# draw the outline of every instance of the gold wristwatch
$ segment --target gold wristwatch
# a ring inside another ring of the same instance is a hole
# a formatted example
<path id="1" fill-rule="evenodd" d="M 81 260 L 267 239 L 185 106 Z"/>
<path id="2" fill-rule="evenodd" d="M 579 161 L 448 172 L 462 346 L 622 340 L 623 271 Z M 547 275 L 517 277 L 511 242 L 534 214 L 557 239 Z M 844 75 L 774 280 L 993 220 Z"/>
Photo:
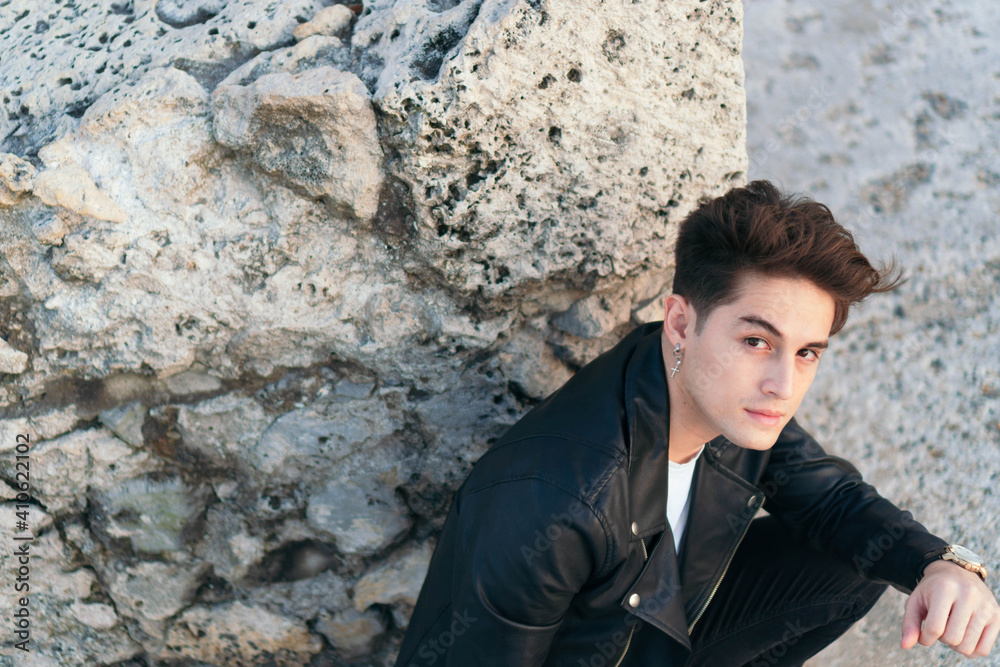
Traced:
<path id="1" fill-rule="evenodd" d="M 932 562 L 939 560 L 946 560 L 951 561 L 964 568 L 979 575 L 984 582 L 988 573 L 983 563 L 983 558 L 969 549 L 963 546 L 955 544 L 944 547 L 928 554 L 925 558 L 923 567 L 919 578 L 923 578 L 923 569 Z"/>

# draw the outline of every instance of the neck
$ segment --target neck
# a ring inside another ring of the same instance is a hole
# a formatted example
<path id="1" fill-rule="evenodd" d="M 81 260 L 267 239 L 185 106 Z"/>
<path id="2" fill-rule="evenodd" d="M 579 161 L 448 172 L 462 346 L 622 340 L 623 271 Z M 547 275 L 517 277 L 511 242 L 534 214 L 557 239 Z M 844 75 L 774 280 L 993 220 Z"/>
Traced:
<path id="1" fill-rule="evenodd" d="M 704 444 L 720 434 L 710 433 L 705 427 L 704 422 L 696 418 L 697 410 L 688 399 L 678 378 L 670 378 L 669 367 L 665 360 L 672 357 L 672 353 L 668 355 L 668 345 L 665 336 L 663 343 L 665 366 L 667 373 L 669 411 L 668 459 L 676 463 L 687 463 L 698 454 Z"/>
<path id="2" fill-rule="evenodd" d="M 678 463 L 686 463 L 696 456 L 707 441 L 712 439 L 693 433 L 691 429 L 687 428 L 680 416 L 680 411 L 675 407 L 673 397 L 671 396 L 668 454 L 669 460 Z"/>

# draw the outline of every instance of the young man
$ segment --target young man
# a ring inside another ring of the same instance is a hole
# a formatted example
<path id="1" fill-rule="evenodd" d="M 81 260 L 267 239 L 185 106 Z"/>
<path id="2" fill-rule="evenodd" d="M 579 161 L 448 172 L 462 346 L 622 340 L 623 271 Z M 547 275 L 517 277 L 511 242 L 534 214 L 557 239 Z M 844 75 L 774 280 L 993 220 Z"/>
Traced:
<path id="1" fill-rule="evenodd" d="M 981 558 L 935 536 L 875 491 L 849 462 L 828 455 L 793 419 L 831 336 L 845 324 L 850 304 L 898 284 L 888 271 L 876 271 L 823 204 L 783 197 L 769 182 L 757 181 L 701 206 L 682 223 L 677 242 L 673 293 L 666 301 L 664 322 L 640 326 L 519 421 L 477 463 L 458 492 L 445 523 L 398 658 L 398 667 L 423 665 L 528 667 L 798 665 L 834 640 L 872 607 L 888 583 L 909 594 L 903 625 L 902 647 L 941 641 L 967 656 L 988 654 L 1000 630 L 1000 609 L 986 584 Z M 762 505 L 770 515 L 754 519 Z"/>

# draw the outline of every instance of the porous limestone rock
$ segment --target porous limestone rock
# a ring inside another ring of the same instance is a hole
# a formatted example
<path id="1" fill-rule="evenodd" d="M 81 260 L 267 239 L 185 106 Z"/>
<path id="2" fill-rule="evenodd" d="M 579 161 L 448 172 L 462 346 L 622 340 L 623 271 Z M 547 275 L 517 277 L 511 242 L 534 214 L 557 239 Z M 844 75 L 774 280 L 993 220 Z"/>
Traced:
<path id="1" fill-rule="evenodd" d="M 55 529 L 44 530 L 36 523 L 37 515 L 34 510 L 29 510 L 30 534 L 35 538 L 27 542 L 30 558 L 26 574 L 17 570 L 23 566 L 13 554 L 13 546 L 0 555 L 0 575 L 13 586 L 16 576 L 27 577 L 28 589 L 19 593 L 28 599 L 30 627 L 26 652 L 14 647 L 12 641 L 6 641 L 0 649 L 0 663 L 29 667 L 85 667 L 118 663 L 140 655 L 144 648 L 132 639 L 111 606 L 92 597 L 100 591 L 100 584 L 89 567 L 81 566 Z M 26 536 L 24 531 L 9 532 L 4 521 L 0 528 L 0 537 L 6 545 L 25 544 L 14 540 L 15 535 Z M 3 602 L 4 613 L 11 617 L 17 598 L 10 594 Z"/>
<path id="2" fill-rule="evenodd" d="M 125 212 L 112 200 L 99 190 L 86 171 L 78 165 L 71 163 L 66 163 L 51 167 L 40 172 L 35 176 L 33 194 L 49 206 L 58 206 L 80 215 L 118 223 L 125 222 L 127 217 Z"/>
<path id="3" fill-rule="evenodd" d="M 31 163 L 12 154 L 2 153 L 0 157 L 0 206 L 10 206 L 18 203 L 25 193 L 29 193 L 33 189 L 37 171 Z"/>
<path id="4" fill-rule="evenodd" d="M 637 303 L 631 314 L 633 323 L 641 324 L 663 320 L 664 316 L 665 301 L 668 294 L 663 294 L 643 302 Z"/>
<path id="5" fill-rule="evenodd" d="M 101 423 L 118 437 L 134 448 L 140 448 L 144 442 L 142 428 L 148 411 L 140 402 L 134 402 L 129 404 L 110 408 L 101 412 L 100 417 Z"/>
<path id="6" fill-rule="evenodd" d="M 267 414 L 260 403 L 250 398 L 233 394 L 226 394 L 216 398 L 208 399 L 192 405 L 183 405 L 178 409 L 177 423 L 186 446 L 211 458 L 228 457 L 233 460 L 245 460 L 249 448 L 255 446 L 273 421 L 273 416 Z"/>
<path id="7" fill-rule="evenodd" d="M 116 574 L 109 584 L 108 593 L 114 601 L 117 613 L 136 619 L 144 632 L 155 637 L 163 637 L 166 621 L 190 604 L 195 592 L 208 570 L 208 564 L 202 563 L 193 567 L 161 562 L 141 562 Z"/>
<path id="8" fill-rule="evenodd" d="M 29 358 L 27 354 L 14 348 L 4 340 L 0 338 L 0 372 L 14 374 L 19 374 L 24 372 L 27 368 Z"/>
<path id="9" fill-rule="evenodd" d="M 156 5 L 156 15 L 163 22 L 175 28 L 184 28 L 206 22 L 216 16 L 226 5 L 225 0 L 198 0 L 194 1 L 176 0 L 160 0 Z"/>
<path id="10" fill-rule="evenodd" d="M 341 213 L 366 221 L 376 214 L 381 178 L 382 151 L 377 137 L 375 117 L 365 88 L 358 76 L 329 67 L 318 67 L 298 74 L 276 73 L 262 76 L 246 86 L 220 85 L 213 94 L 214 133 L 218 142 L 249 155 L 255 165 L 310 197 L 324 197 Z"/>
<path id="11" fill-rule="evenodd" d="M 324 609 L 341 609 L 348 606 L 347 581 L 327 570 L 315 576 L 290 582 L 279 582 L 256 588 L 252 592 L 253 601 L 271 609 L 276 613 L 297 618 L 306 621 L 315 620 Z"/>
<path id="12" fill-rule="evenodd" d="M 210 87 L 238 65 L 261 52 L 290 42 L 293 30 L 325 5 L 322 0 L 284 0 L 280 3 L 200 1 L 196 2 L 129 0 L 109 4 L 98 0 L 80 0 L 69 4 L 38 3 L 33 0 L 11 0 L 0 17 L 0 46 L 5 52 L 4 68 L 0 75 L 2 112 L 0 119 L 0 150 L 22 155 L 35 155 L 40 147 L 70 131 L 93 102 L 131 76 L 138 78 L 147 71 L 172 65 L 188 72 Z"/>
<path id="13" fill-rule="evenodd" d="M 379 635 L 385 630 L 386 624 L 380 613 L 376 610 L 361 612 L 349 609 L 332 614 L 322 612 L 315 626 L 346 659 L 355 658 L 370 652 L 375 639 Z"/>
<path id="14" fill-rule="evenodd" d="M 107 490 L 136 474 L 153 471 L 156 464 L 147 452 L 136 452 L 104 429 L 72 431 L 61 436 L 34 444 L 29 455 L 31 468 L 34 474 L 31 486 L 34 495 L 45 504 L 48 512 L 53 515 L 81 511 L 87 502 L 86 489 Z M 6 457 L 0 464 L 0 470 L 13 479 L 14 457 Z"/>
<path id="15" fill-rule="evenodd" d="M 334 36 L 348 28 L 353 17 L 351 10 L 343 4 L 335 4 L 319 11 L 307 22 L 293 29 L 293 36 L 298 42 L 314 35 L 321 35 Z"/>
<path id="16" fill-rule="evenodd" d="M 383 475 L 366 475 L 334 480 L 310 497 L 306 511 L 307 519 L 312 526 L 333 536 L 339 549 L 347 554 L 362 553 L 372 553 L 386 547 L 408 529 L 411 523 L 405 506 L 394 495 L 395 484 L 388 484 Z"/>
<path id="17" fill-rule="evenodd" d="M 5 502 L 0 505 L 0 511 L 5 512 L 0 518 L 0 524 L 7 535 L 19 534 L 23 537 L 43 532 L 53 525 L 53 520 L 50 514 L 36 504 L 29 504 L 26 508 L 23 495 L 20 502 Z M 3 495 L 4 500 L 17 501 L 18 491 L 7 485 L 1 485 L 0 491 Z"/>
<path id="18" fill-rule="evenodd" d="M 213 567 L 213 572 L 227 581 L 240 581 L 251 571 L 258 566 L 268 552 L 263 538 L 250 533 L 247 524 L 248 517 L 231 507 L 227 506 L 210 508 L 207 512 L 204 530 L 204 539 L 195 546 L 195 554 Z"/>
<path id="19" fill-rule="evenodd" d="M 570 287 L 587 290 L 620 285 L 621 279 L 671 264 L 666 242 L 672 226 L 703 196 L 722 192 L 743 178 L 743 70 L 739 61 L 741 6 L 736 3 L 638 3 L 602 5 L 465 0 L 457 3 L 400 3 L 376 0 L 355 27 L 353 44 L 368 42 L 386 64 L 374 85 L 374 99 L 384 116 L 388 142 L 400 152 L 388 168 L 408 188 L 415 225 L 388 231 L 406 239 L 419 251 L 408 262 L 433 265 L 447 288 L 489 310 L 504 307 L 525 293 Z M 680 114 L 689 120 L 679 126 L 668 120 Z"/>
<path id="20" fill-rule="evenodd" d="M 125 247 L 125 240 L 121 234 L 108 233 L 102 234 L 92 234 L 88 229 L 65 235 L 53 252 L 52 268 L 60 278 L 68 283 L 78 282 L 99 283 L 112 271 L 120 267 Z"/>
<path id="21" fill-rule="evenodd" d="M 603 296 L 591 295 L 574 303 L 569 309 L 554 320 L 554 325 L 564 331 L 580 338 L 589 339 L 599 338 L 605 336 L 613 331 L 617 325 L 626 320 L 629 303 L 628 298 L 614 298 L 609 295 Z"/>
<path id="22" fill-rule="evenodd" d="M 333 396 L 315 402 L 308 406 L 288 412 L 273 422 L 245 452 L 244 459 L 274 481 L 286 482 L 291 480 L 316 477 L 313 471 L 374 446 L 403 426 L 402 416 L 382 401 L 365 399 L 351 400 Z M 350 419 L 342 418 L 349 413 Z"/>
<path id="23" fill-rule="evenodd" d="M 95 603 L 89 604 L 76 601 L 70 605 L 70 610 L 74 617 L 82 624 L 97 630 L 107 630 L 113 628 L 119 621 L 118 617 L 114 608 L 109 605 L 101 603 Z"/>
<path id="24" fill-rule="evenodd" d="M 563 385 L 572 376 L 572 372 L 555 354 L 551 345 L 546 341 L 547 323 L 543 319 L 530 324 L 519 331 L 498 351 L 497 358 L 500 363 L 500 369 L 511 384 L 511 388 L 533 399 L 543 399 Z M 535 362 L 526 365 L 521 362 L 526 358 L 531 358 Z"/>
<path id="25" fill-rule="evenodd" d="M 293 45 L 263 52 L 230 72 L 215 89 L 224 89 L 229 86 L 247 87 L 259 78 L 268 74 L 285 73 L 295 75 L 317 68 L 327 66 L 346 71 L 355 71 L 355 61 L 350 44 L 336 36 L 320 34 L 313 34 Z M 306 28 L 310 23 L 299 25 L 296 30 Z M 334 5 L 331 9 L 344 6 Z"/>
<path id="26" fill-rule="evenodd" d="M 428 569 L 434 545 L 429 542 L 419 545 L 413 545 L 396 554 L 388 561 L 366 573 L 355 586 L 353 602 L 356 610 L 362 611 L 377 603 L 387 605 L 398 606 L 405 610 L 407 618 L 415 604 Z"/>
<path id="27" fill-rule="evenodd" d="M 269 654 L 269 663 L 281 667 L 298 667 L 309 662 L 310 657 L 320 651 L 323 640 L 309 632 L 303 623 L 237 601 L 213 607 L 193 606 L 184 612 L 172 622 L 168 630 L 161 659 L 187 658 L 217 665 L 240 664 L 255 664 L 262 661 L 262 654 Z"/>
<path id="28" fill-rule="evenodd" d="M 94 494 L 93 518 L 94 528 L 109 539 L 124 540 L 137 552 L 154 553 L 179 550 L 191 537 L 191 533 L 205 508 L 205 494 L 203 490 L 190 488 L 178 478 L 160 480 L 136 477 Z"/>
<path id="29" fill-rule="evenodd" d="M 0 452 L 9 453 L 13 456 L 13 450 L 28 448 L 28 454 L 34 453 L 34 447 L 45 440 L 50 440 L 73 430 L 79 420 L 75 404 L 48 410 L 42 410 L 29 416 L 0 419 Z M 22 451 L 17 453 L 26 454 Z"/>
<path id="30" fill-rule="evenodd" d="M 49 410 L 30 416 L 28 430 L 33 433 L 33 441 L 37 443 L 44 440 L 48 440 L 70 432 L 77 426 L 79 418 L 78 412 L 73 405 L 66 405 Z M 102 459 L 99 454 L 93 458 Z"/>

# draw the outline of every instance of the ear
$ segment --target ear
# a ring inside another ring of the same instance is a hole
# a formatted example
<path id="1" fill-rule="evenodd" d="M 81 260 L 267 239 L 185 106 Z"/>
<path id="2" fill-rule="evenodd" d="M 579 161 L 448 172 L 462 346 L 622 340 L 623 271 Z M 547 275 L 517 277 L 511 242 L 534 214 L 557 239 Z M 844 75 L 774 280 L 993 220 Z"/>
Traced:
<path id="1" fill-rule="evenodd" d="M 696 314 L 689 301 L 680 295 L 672 294 L 665 300 L 664 313 L 663 335 L 672 347 L 679 343 L 683 346 L 694 332 Z"/>

